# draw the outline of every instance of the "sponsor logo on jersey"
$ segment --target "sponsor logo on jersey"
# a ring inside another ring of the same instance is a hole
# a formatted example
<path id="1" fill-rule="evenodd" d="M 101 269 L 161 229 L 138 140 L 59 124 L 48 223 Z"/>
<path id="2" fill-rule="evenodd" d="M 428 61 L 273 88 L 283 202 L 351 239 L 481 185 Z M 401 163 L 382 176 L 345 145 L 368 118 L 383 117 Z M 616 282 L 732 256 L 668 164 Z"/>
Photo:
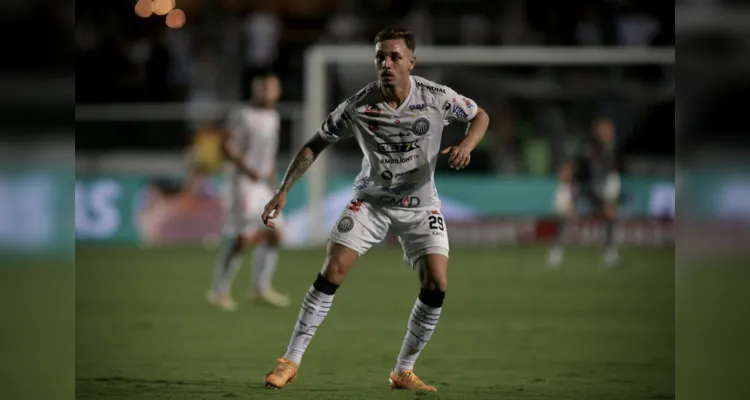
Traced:
<path id="1" fill-rule="evenodd" d="M 337 231 L 341 233 L 346 233 L 352 230 L 354 226 L 354 219 L 349 216 L 343 216 L 339 221 L 337 225 Z"/>
<path id="2" fill-rule="evenodd" d="M 417 185 L 414 183 L 402 183 L 404 184 L 393 185 L 395 186 L 386 187 L 382 188 L 382 191 L 393 194 L 399 197 L 403 193 L 413 190 Z"/>
<path id="3" fill-rule="evenodd" d="M 429 130 L 430 126 L 430 121 L 426 118 L 423 117 L 416 120 L 412 125 L 411 129 L 414 134 L 418 136 L 422 136 L 426 134 Z"/>
<path id="4" fill-rule="evenodd" d="M 384 158 L 380 159 L 380 163 L 383 164 L 401 164 L 409 162 L 419 157 L 416 155 L 410 155 L 412 156 L 397 158 Z"/>
<path id="5" fill-rule="evenodd" d="M 389 180 L 393 179 L 394 176 L 392 172 L 388 170 L 386 170 L 382 172 L 380 176 L 385 180 Z"/>
<path id="6" fill-rule="evenodd" d="M 420 205 L 421 201 L 419 197 L 413 196 L 409 196 L 401 198 L 395 198 L 387 196 L 381 196 L 380 201 L 387 204 L 404 207 L 416 207 Z"/>
<path id="7" fill-rule="evenodd" d="M 444 88 L 439 87 L 430 85 L 420 82 L 417 83 L 418 87 L 422 87 L 428 90 L 445 94 L 446 92 Z"/>
<path id="8" fill-rule="evenodd" d="M 372 180 L 368 177 L 363 178 L 363 179 L 356 183 L 356 187 L 355 185 L 356 190 L 362 190 L 368 187 L 372 182 Z"/>
<path id="9" fill-rule="evenodd" d="M 409 109 L 412 110 L 421 110 L 426 108 L 427 106 L 426 102 L 421 104 L 415 104 L 409 105 Z"/>
<path id="10" fill-rule="evenodd" d="M 413 142 L 391 143 L 378 143 L 377 147 L 377 151 L 381 153 L 407 153 L 420 148 L 417 141 L 411 141 Z"/>
<path id="11" fill-rule="evenodd" d="M 398 132 L 400 133 L 393 134 L 389 134 L 388 137 L 404 137 L 412 135 L 410 134 L 412 133 L 404 132 Z"/>
<path id="12" fill-rule="evenodd" d="M 407 171 L 399 173 L 396 174 L 395 177 L 398 178 L 402 177 L 407 176 L 416 172 L 420 169 L 418 167 Z"/>
<path id="13" fill-rule="evenodd" d="M 466 105 L 467 109 L 470 109 L 474 107 L 474 105 L 471 100 L 468 99 L 464 97 L 463 100 Z"/>
<path id="14" fill-rule="evenodd" d="M 452 109 L 452 113 L 458 118 L 463 120 L 468 119 L 468 114 L 462 109 L 457 105 L 454 105 Z"/>

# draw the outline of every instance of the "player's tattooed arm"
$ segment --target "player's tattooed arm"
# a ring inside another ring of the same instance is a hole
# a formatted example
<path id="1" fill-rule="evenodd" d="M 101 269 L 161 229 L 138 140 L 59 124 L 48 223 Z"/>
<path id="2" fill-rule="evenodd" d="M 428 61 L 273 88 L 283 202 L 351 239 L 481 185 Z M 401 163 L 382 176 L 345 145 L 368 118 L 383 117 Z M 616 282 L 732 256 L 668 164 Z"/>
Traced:
<path id="1" fill-rule="evenodd" d="M 316 134 L 302 147 L 290 164 L 284 176 L 279 189 L 280 192 L 288 192 L 293 186 L 306 172 L 317 158 L 330 144 L 330 143 L 323 139 L 320 135 Z"/>

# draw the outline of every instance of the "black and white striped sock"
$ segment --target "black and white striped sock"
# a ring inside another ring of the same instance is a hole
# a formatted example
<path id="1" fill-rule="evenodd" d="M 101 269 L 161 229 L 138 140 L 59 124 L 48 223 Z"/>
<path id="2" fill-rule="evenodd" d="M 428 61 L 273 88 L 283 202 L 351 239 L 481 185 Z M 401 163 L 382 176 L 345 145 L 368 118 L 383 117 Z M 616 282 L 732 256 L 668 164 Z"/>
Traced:
<path id="1" fill-rule="evenodd" d="M 412 370 L 417 359 L 420 353 L 430 339 L 434 331 L 440 316 L 445 292 L 435 291 L 431 291 L 423 289 L 420 293 L 419 297 L 415 302 L 408 322 L 407 329 L 397 361 L 394 371 L 398 373 L 408 370 Z"/>
<path id="2" fill-rule="evenodd" d="M 330 282 L 319 274 L 314 284 L 310 287 L 303 300 L 296 324 L 286 353 L 283 357 L 299 365 L 306 349 L 315 333 L 317 329 L 324 320 L 330 310 L 335 292 L 338 286 Z"/>

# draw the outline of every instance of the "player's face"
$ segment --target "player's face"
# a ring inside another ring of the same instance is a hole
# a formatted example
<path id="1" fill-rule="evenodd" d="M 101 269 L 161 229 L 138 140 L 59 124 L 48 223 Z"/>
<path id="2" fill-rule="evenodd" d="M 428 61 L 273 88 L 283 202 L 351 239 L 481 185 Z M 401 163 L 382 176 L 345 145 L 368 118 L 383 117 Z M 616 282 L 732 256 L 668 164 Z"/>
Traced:
<path id="1" fill-rule="evenodd" d="M 276 76 L 267 77 L 258 79 L 253 83 L 253 95 L 255 99 L 267 107 L 273 107 L 278 101 L 281 95 L 281 85 L 279 80 Z"/>
<path id="2" fill-rule="evenodd" d="M 615 139 L 615 127 L 613 122 L 606 120 L 596 122 L 594 129 L 595 131 L 595 137 L 601 144 L 605 145 L 609 145 L 613 143 Z"/>
<path id="3" fill-rule="evenodd" d="M 407 46 L 403 39 L 396 39 L 383 41 L 376 43 L 375 65 L 379 80 L 383 86 L 390 87 L 396 86 L 405 81 L 408 77 L 415 64 L 415 60 L 411 51 Z"/>

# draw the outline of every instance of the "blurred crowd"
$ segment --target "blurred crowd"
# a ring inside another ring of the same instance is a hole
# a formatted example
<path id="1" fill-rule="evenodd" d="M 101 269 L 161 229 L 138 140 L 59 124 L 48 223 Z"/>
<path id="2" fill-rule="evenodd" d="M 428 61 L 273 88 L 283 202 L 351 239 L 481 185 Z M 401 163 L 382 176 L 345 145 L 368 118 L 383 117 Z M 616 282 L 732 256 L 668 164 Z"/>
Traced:
<path id="1" fill-rule="evenodd" d="M 429 45 L 578 46 L 674 46 L 674 3 L 661 1 L 625 0 L 493 0 L 216 0 L 177 0 L 177 6 L 186 11 L 188 23 L 181 29 L 169 29 L 161 18 L 141 19 L 134 14 L 131 3 L 85 0 L 76 2 L 76 95 L 78 103 L 235 101 L 249 98 L 249 82 L 257 72 L 272 69 L 280 75 L 284 86 L 284 101 L 302 101 L 304 49 L 314 44 L 370 44 L 375 33 L 386 24 L 406 25 L 416 33 L 417 47 Z M 618 132 L 618 144 L 625 151 L 669 156 L 675 152 L 670 128 L 674 125 L 674 78 L 672 69 L 654 66 L 631 68 L 595 68 L 479 67 L 463 64 L 458 68 L 418 67 L 418 74 L 448 85 L 472 97 L 490 111 L 493 123 L 475 167 L 484 170 L 549 174 L 568 151 L 569 145 L 588 135 L 593 121 L 601 117 L 613 120 Z M 331 69 L 330 108 L 374 78 L 370 68 L 341 65 Z M 115 139 L 88 137 L 83 129 L 84 145 L 94 148 L 119 146 Z M 154 145 L 151 139 L 131 139 L 130 145 Z M 177 146 L 184 136 L 178 136 L 175 142 L 158 140 L 161 147 Z"/>

